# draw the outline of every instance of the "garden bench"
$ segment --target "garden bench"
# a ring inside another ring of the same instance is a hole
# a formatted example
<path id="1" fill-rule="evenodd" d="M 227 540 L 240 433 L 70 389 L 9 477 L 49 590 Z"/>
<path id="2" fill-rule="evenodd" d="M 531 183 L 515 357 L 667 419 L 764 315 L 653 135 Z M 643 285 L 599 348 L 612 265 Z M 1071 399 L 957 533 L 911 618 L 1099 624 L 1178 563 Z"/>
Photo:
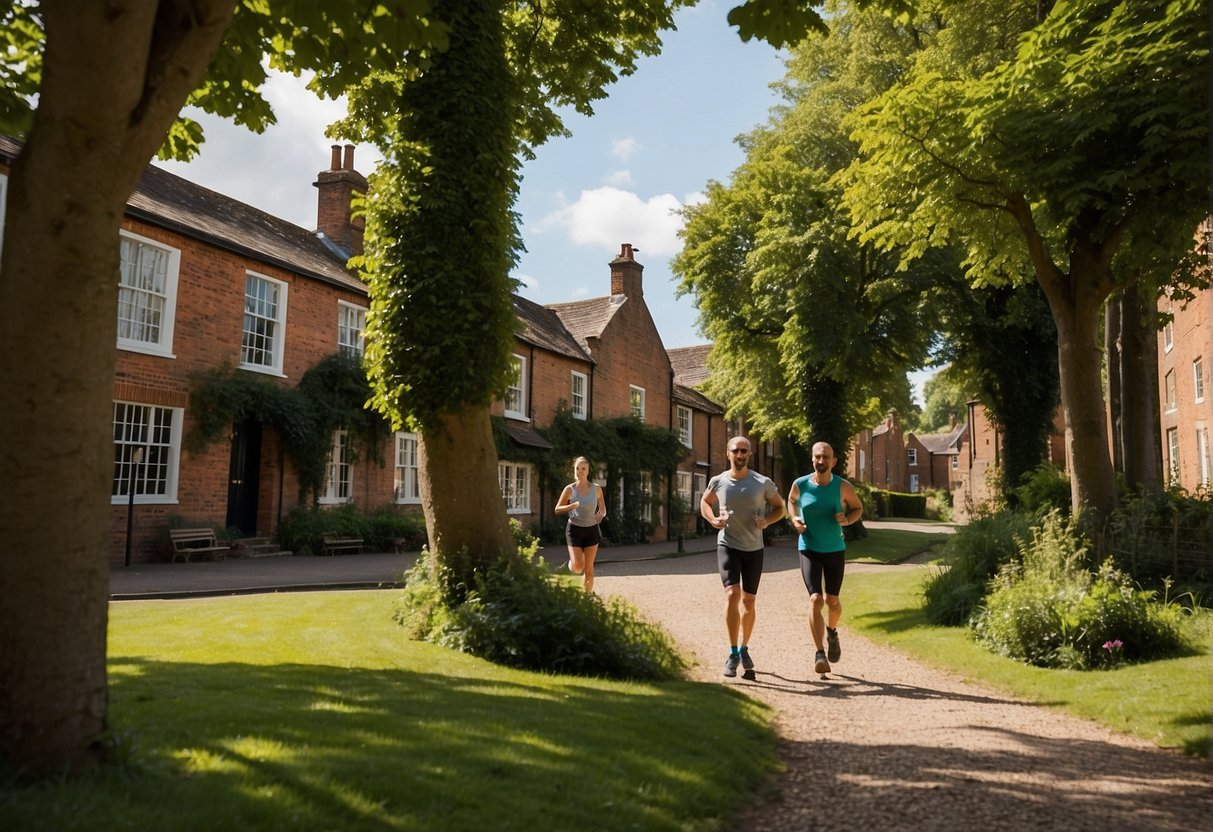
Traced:
<path id="1" fill-rule="evenodd" d="M 177 528 L 170 530 L 170 538 L 173 547 L 172 558 L 173 563 L 181 559 L 190 564 L 192 555 L 200 555 L 217 560 L 223 560 L 231 546 L 219 542 L 213 529 L 209 528 Z"/>
<path id="2" fill-rule="evenodd" d="M 324 555 L 334 555 L 340 552 L 363 553 L 363 538 L 342 537 L 330 534 L 324 534 L 322 540 L 322 551 Z"/>

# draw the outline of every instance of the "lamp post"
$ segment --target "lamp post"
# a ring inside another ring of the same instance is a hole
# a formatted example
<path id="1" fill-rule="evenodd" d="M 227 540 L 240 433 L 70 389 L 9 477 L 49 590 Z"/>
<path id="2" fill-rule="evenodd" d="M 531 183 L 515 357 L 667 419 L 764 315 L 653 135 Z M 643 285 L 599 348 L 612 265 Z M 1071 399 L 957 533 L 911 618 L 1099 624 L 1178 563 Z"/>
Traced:
<path id="1" fill-rule="evenodd" d="M 129 567 L 131 563 L 131 552 L 133 521 L 134 500 L 137 466 L 142 462 L 144 454 L 144 447 L 139 447 L 134 449 L 131 456 L 130 475 L 128 481 L 128 508 L 125 549 L 125 566 Z"/>

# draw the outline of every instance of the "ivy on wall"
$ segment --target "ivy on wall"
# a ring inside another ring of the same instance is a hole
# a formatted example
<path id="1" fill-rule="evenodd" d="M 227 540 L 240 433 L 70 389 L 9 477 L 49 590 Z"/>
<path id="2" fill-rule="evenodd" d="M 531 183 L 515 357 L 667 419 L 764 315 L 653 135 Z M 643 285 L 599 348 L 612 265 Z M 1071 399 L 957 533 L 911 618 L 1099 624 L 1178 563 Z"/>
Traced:
<path id="1" fill-rule="evenodd" d="M 346 429 L 354 452 L 361 450 L 374 460 L 382 462 L 382 450 L 391 430 L 385 419 L 364 406 L 372 394 L 360 359 L 334 352 L 306 371 L 295 388 L 285 387 L 255 373 L 241 371 L 228 364 L 195 376 L 190 395 L 191 426 L 183 442 L 188 452 L 199 453 L 213 443 L 227 439 L 234 423 L 251 420 L 276 430 L 281 440 L 284 455 L 290 459 L 299 476 L 299 502 L 304 503 L 309 492 L 318 497 L 325 481 L 325 469 L 336 429 Z"/>
<path id="2" fill-rule="evenodd" d="M 665 485 L 689 453 L 674 431 L 644 423 L 631 416 L 588 420 L 574 418 L 568 409 L 561 408 L 551 426 L 537 431 L 554 447 L 550 450 L 523 446 L 510 439 L 503 418 L 494 417 L 494 437 L 499 458 L 533 465 L 538 474 L 540 489 L 558 490 L 573 479 L 572 461 L 580 455 L 588 458 L 595 471 L 604 466 L 607 482 L 604 491 L 608 516 L 602 531 L 613 542 L 619 544 L 642 542 L 652 533 L 651 524 L 643 519 L 645 504 L 655 511 L 664 501 Z M 646 496 L 640 489 L 642 471 L 652 476 L 652 492 Z M 618 506 L 621 481 L 623 485 L 623 507 Z"/>

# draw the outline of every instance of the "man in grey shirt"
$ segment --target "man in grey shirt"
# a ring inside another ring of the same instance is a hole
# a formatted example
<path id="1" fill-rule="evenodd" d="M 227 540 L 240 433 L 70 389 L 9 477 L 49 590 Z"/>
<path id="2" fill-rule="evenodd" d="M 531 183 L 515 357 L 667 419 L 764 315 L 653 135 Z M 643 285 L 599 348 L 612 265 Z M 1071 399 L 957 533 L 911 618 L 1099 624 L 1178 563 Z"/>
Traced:
<path id="1" fill-rule="evenodd" d="M 755 600 L 763 568 L 764 552 L 762 530 L 784 517 L 784 504 L 774 481 L 749 469 L 751 447 L 748 439 L 739 436 L 728 440 L 727 449 L 730 468 L 710 480 L 701 498 L 700 513 L 708 523 L 718 530 L 718 565 L 726 596 L 725 622 L 730 642 L 730 651 L 723 670 L 726 677 L 736 677 L 738 665 L 744 668 L 743 678 L 754 679 L 754 663 L 749 653 L 748 644 L 756 618 Z"/>

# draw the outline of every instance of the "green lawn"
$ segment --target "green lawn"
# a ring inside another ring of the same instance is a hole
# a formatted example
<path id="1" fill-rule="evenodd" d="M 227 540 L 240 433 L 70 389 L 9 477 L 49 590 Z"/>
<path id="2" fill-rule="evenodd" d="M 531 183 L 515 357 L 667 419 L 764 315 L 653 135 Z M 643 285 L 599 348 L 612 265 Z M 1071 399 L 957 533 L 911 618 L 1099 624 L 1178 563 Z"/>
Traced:
<path id="1" fill-rule="evenodd" d="M 944 543 L 951 536 L 947 533 L 928 531 L 929 526 L 924 523 L 924 532 L 890 529 L 868 529 L 868 536 L 860 540 L 847 543 L 847 561 L 895 563 Z"/>
<path id="2" fill-rule="evenodd" d="M 632 684 L 518 672 L 405 638 L 390 618 L 398 592 L 299 593 L 110 605 L 110 721 L 122 763 L 82 781 L 0 791 L 0 826 L 15 830 L 311 830 L 624 829 L 720 829 L 754 791 L 763 789 L 776 765 L 769 711 L 726 686 L 685 683 Z"/>
<path id="3" fill-rule="evenodd" d="M 887 644 L 927 664 L 950 670 L 969 680 L 1100 722 L 1113 729 L 1149 739 L 1164 747 L 1177 748 L 1189 754 L 1208 757 L 1210 744 L 1211 696 L 1210 623 L 1213 619 L 1207 610 L 1190 621 L 1192 632 L 1203 648 L 1201 654 L 1128 666 L 1109 671 L 1070 671 L 1036 668 L 994 655 L 971 640 L 968 629 L 929 625 L 921 608 L 921 585 L 931 567 L 926 566 L 879 573 L 848 573 L 846 580 L 847 615 L 844 624 L 877 642 Z"/>

